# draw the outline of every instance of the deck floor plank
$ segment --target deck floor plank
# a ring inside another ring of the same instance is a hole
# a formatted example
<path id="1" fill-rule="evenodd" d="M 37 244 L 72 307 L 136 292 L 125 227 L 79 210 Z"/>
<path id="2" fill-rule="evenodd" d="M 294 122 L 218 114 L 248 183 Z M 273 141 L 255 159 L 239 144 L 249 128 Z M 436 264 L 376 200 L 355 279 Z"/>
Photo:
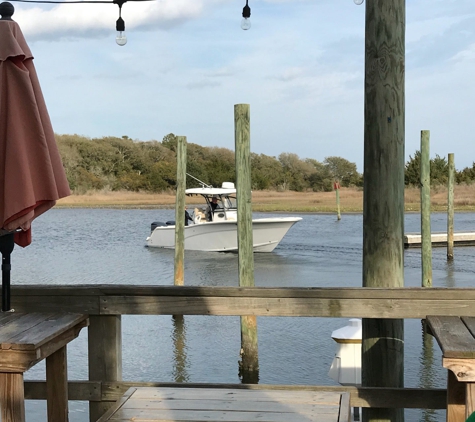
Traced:
<path id="1" fill-rule="evenodd" d="M 248 422 L 258 421 L 263 422 L 337 422 L 345 419 L 340 417 L 340 412 L 349 412 L 349 403 L 345 402 L 348 408 L 341 410 L 342 397 L 346 397 L 345 393 L 335 392 L 280 390 L 254 390 L 219 388 L 207 388 L 140 387 L 130 389 L 118 403 L 102 418 L 97 422 L 122 422 L 126 421 L 143 422 Z"/>

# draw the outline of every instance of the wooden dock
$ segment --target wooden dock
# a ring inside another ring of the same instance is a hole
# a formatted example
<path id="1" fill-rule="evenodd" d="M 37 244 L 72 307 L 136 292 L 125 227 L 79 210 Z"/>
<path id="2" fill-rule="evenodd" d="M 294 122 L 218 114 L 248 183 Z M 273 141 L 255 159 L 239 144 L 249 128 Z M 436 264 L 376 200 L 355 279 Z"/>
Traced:
<path id="1" fill-rule="evenodd" d="M 331 391 L 283 390 L 261 390 L 249 389 L 169 387 L 140 387 L 129 389 L 121 399 L 98 420 L 98 422 L 116 422 L 138 420 L 158 422 L 181 421 L 179 422 L 206 421 L 211 422 L 224 421 L 243 422 L 250 421 L 273 422 L 348 422 L 350 418 L 350 399 L 348 393 Z"/>
<path id="2" fill-rule="evenodd" d="M 475 232 L 461 232 L 459 233 L 454 233 L 454 246 L 475 246 Z M 421 248 L 421 233 L 413 233 L 411 234 L 405 234 L 404 239 L 404 248 Z M 431 240 L 432 246 L 437 247 L 442 247 L 447 246 L 447 233 L 431 233 Z"/>

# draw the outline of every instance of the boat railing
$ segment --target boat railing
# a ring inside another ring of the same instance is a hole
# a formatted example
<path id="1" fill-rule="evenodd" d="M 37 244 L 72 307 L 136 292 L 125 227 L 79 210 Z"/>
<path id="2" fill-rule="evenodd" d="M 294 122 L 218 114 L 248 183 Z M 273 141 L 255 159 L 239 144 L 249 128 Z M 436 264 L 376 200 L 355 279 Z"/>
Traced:
<path id="1" fill-rule="evenodd" d="M 440 315 L 475 316 L 475 289 L 431 288 L 246 288 L 233 287 L 89 285 L 72 286 L 31 285 L 12 287 L 12 306 L 18 312 L 77 312 L 89 315 L 88 348 L 89 380 L 69 380 L 69 399 L 74 400 L 90 401 L 90 420 L 94 421 L 132 385 L 162 385 L 158 379 L 147 382 L 122 381 L 122 334 L 121 321 L 122 315 L 193 315 L 238 316 L 243 315 L 297 317 L 340 318 L 406 318 L 423 319 L 428 315 Z M 446 401 L 446 390 L 434 388 L 379 388 L 335 385 L 335 389 L 351 392 L 351 407 L 444 409 Z M 25 385 L 26 399 L 46 399 L 46 383 L 42 381 L 28 381 Z M 313 385 L 304 388 L 315 389 L 333 387 Z"/>

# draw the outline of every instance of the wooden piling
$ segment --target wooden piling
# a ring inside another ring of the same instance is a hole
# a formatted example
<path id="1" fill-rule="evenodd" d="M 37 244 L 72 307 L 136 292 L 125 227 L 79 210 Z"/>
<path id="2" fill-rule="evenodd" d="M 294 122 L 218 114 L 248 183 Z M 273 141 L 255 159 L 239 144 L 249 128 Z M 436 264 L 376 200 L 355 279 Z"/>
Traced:
<path id="1" fill-rule="evenodd" d="M 432 254 L 431 231 L 431 220 L 430 185 L 430 131 L 426 130 L 421 130 L 421 150 L 420 173 L 420 186 L 421 208 L 421 248 L 422 270 L 422 287 L 432 287 Z"/>
<path id="2" fill-rule="evenodd" d="M 334 182 L 334 188 L 336 193 L 336 197 L 337 215 L 337 220 L 339 221 L 341 220 L 340 205 L 340 198 L 339 193 L 340 185 L 338 181 Z"/>
<path id="3" fill-rule="evenodd" d="M 239 287 L 254 287 L 254 267 L 252 221 L 251 192 L 250 138 L 250 106 L 246 104 L 238 104 L 234 106 L 235 130 L 235 153 L 238 224 L 238 253 Z M 258 353 L 257 322 L 255 316 L 241 316 L 241 373 L 243 377 L 243 382 L 250 382 L 257 381 L 258 367 Z"/>
<path id="4" fill-rule="evenodd" d="M 405 0 L 366 0 L 365 51 L 364 178 L 363 224 L 363 287 L 404 287 L 404 251 L 403 246 L 404 224 L 404 170 L 405 166 L 404 145 L 405 141 L 404 126 L 405 116 L 404 87 L 405 47 Z M 404 325 L 402 319 L 363 319 L 362 360 L 362 383 L 364 387 L 404 387 Z M 402 409 L 364 408 L 363 421 L 382 421 L 403 422 L 404 414 Z"/>
<path id="5" fill-rule="evenodd" d="M 455 168 L 454 159 L 454 154 L 449 152 L 448 157 L 448 184 L 447 217 L 447 260 L 453 260 L 454 254 L 454 189 Z"/>
<path id="6" fill-rule="evenodd" d="M 176 197 L 175 220 L 175 245 L 174 280 L 174 285 L 180 286 L 184 285 L 184 238 L 185 216 L 185 201 L 186 179 L 186 136 L 177 136 L 177 186 Z"/>

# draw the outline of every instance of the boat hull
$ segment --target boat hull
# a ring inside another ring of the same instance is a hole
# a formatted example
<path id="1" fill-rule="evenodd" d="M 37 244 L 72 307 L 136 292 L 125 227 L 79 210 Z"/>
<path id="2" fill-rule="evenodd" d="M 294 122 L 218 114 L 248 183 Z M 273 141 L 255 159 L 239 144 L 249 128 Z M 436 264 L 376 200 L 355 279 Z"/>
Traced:
<path id="1" fill-rule="evenodd" d="M 238 250 L 237 241 L 237 221 L 221 221 L 185 226 L 185 250 L 193 250 L 223 252 L 234 252 Z M 281 218 L 271 218 L 255 219 L 252 221 L 253 235 L 253 248 L 254 252 L 272 252 L 293 225 L 302 219 L 299 217 L 283 217 Z M 148 247 L 168 248 L 173 249 L 175 246 L 175 226 L 160 226 L 155 228 L 146 241 Z"/>

